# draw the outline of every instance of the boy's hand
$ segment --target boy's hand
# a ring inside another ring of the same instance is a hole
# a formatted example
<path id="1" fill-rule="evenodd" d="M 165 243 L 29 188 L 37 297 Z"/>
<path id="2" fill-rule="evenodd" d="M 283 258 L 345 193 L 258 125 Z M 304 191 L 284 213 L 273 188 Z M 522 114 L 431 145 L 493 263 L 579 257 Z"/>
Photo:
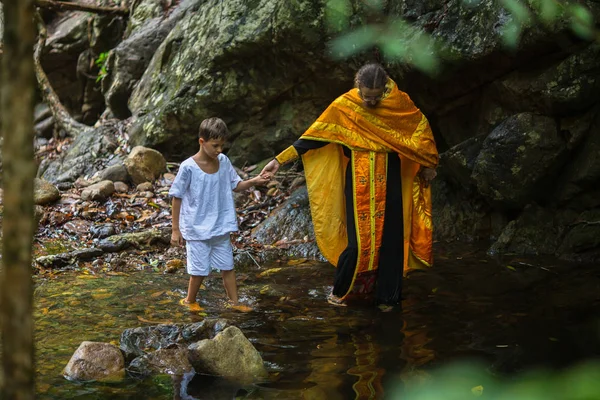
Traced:
<path id="1" fill-rule="evenodd" d="M 171 246 L 177 246 L 181 247 L 185 245 L 185 241 L 182 236 L 180 231 L 175 229 L 172 233 L 170 242 Z"/>
<path id="2" fill-rule="evenodd" d="M 265 173 L 252 178 L 252 181 L 253 185 L 257 185 L 261 186 L 267 184 L 270 180 L 270 179 L 269 175 Z"/>
<path id="3" fill-rule="evenodd" d="M 260 174 L 262 176 L 266 176 L 270 178 L 272 178 L 275 174 L 279 168 L 280 166 L 279 162 L 275 159 L 273 159 L 264 167 Z"/>

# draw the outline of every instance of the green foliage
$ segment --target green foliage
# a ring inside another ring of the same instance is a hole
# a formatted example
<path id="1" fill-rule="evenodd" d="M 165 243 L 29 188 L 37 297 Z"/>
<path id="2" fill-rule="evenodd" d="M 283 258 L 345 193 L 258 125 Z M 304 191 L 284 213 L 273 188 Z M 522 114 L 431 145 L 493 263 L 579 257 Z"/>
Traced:
<path id="1" fill-rule="evenodd" d="M 488 400 L 593 400 L 600 399 L 600 362 L 589 362 L 571 368 L 561 372 L 541 371 L 531 371 L 511 379 L 496 379 L 486 372 L 483 366 L 476 364 L 454 364 L 435 371 L 427 378 L 416 383 L 408 381 L 403 389 L 398 389 L 395 398 L 400 398 L 404 400 L 464 400 L 478 398 Z"/>
<path id="2" fill-rule="evenodd" d="M 100 82 L 102 80 L 106 77 L 108 73 L 107 68 L 107 61 L 109 53 L 107 52 L 104 52 L 100 53 L 95 61 L 95 65 L 100 68 L 96 79 L 96 82 Z"/>
<path id="3" fill-rule="evenodd" d="M 328 29 L 335 35 L 330 44 L 331 55 L 341 60 L 365 51 L 374 46 L 378 46 L 387 59 L 405 62 L 426 73 L 433 75 L 439 71 L 444 46 L 439 38 L 434 38 L 424 30 L 401 19 L 383 16 L 384 0 L 365 0 L 361 3 L 368 15 L 379 14 L 381 18 L 375 19 L 383 22 L 363 24 L 355 28 L 351 28 L 355 12 L 352 0 L 327 0 L 325 13 Z M 587 8 L 577 3 L 569 3 L 558 0 L 462 0 L 462 7 L 473 9 L 481 5 L 483 1 L 496 2 L 505 10 L 509 18 L 502 21 L 504 25 L 500 29 L 502 42 L 507 49 L 516 50 L 526 29 L 536 26 L 551 30 L 561 27 L 569 27 L 573 33 L 585 40 L 600 40 L 600 36 L 596 28 L 593 16 Z"/>

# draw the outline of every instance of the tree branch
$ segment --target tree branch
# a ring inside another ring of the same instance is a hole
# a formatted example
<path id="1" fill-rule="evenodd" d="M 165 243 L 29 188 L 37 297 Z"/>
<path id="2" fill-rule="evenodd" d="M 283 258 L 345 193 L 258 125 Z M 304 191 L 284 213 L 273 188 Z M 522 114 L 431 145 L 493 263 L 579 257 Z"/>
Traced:
<path id="1" fill-rule="evenodd" d="M 75 137 L 88 128 L 87 126 L 75 120 L 70 114 L 61 102 L 60 99 L 54 90 L 41 64 L 41 54 L 46 42 L 47 32 L 42 19 L 40 15 L 36 11 L 35 16 L 37 22 L 39 33 L 38 41 L 34 53 L 34 67 L 37 80 L 45 102 L 49 105 L 56 123 L 69 135 Z"/>
<path id="2" fill-rule="evenodd" d="M 35 0 L 34 2 L 37 7 L 59 11 L 73 10 L 76 11 L 84 11 L 99 14 L 113 14 L 125 16 L 129 16 L 129 9 L 126 7 L 115 7 L 97 6 L 84 4 L 72 3 L 62 1 L 50 0 Z"/>

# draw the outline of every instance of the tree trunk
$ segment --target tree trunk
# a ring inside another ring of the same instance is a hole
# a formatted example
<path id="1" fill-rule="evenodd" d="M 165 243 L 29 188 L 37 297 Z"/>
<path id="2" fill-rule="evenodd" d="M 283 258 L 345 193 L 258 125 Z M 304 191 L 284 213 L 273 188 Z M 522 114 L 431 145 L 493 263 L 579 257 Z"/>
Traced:
<path id="1" fill-rule="evenodd" d="M 3 142 L 3 162 L 4 206 L 2 226 L 3 236 L 2 253 L 3 257 L 0 272 L 0 323 L 2 335 L 2 387 L 0 391 L 0 399 L 33 399 L 35 391 L 34 384 L 34 349 L 33 345 L 31 255 L 34 226 L 33 219 L 33 181 L 35 174 L 33 143 L 33 114 L 35 82 L 33 60 L 33 48 L 35 41 L 35 30 L 33 22 L 33 0 L 3 1 L 4 21 L 4 51 L 0 76 L 1 97 L 0 102 L 0 117 Z"/>

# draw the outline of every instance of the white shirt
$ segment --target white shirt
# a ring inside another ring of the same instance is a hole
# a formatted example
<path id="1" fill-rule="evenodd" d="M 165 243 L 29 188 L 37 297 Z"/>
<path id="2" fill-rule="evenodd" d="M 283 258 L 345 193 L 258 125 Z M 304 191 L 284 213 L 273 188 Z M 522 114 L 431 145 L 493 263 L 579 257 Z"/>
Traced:
<path id="1" fill-rule="evenodd" d="M 182 199 L 179 223 L 181 233 L 185 240 L 205 240 L 239 230 L 232 192 L 242 180 L 233 167 L 229 159 L 223 153 L 218 156 L 219 166 L 218 171 L 212 174 L 205 173 L 191 157 L 187 159 L 181 164 L 177 175 L 169 191 L 170 196 Z"/>

